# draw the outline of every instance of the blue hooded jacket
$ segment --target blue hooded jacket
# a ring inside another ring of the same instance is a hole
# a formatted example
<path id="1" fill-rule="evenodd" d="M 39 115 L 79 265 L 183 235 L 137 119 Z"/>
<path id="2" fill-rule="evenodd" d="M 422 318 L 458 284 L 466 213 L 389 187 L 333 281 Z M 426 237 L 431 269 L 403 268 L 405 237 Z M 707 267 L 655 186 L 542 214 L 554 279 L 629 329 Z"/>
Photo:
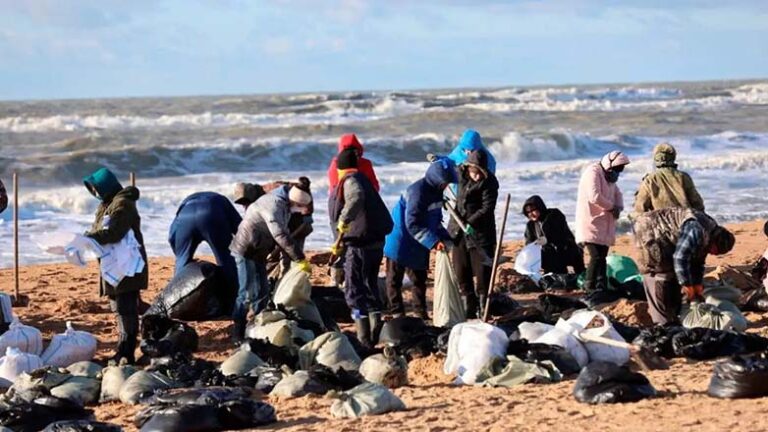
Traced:
<path id="1" fill-rule="evenodd" d="M 450 240 L 450 235 L 442 225 L 443 185 L 457 182 L 456 170 L 453 161 L 447 158 L 440 158 L 429 166 L 424 177 L 408 187 L 404 196 L 397 202 L 392 211 L 392 218 L 394 222 L 394 229 L 385 239 L 384 255 L 388 258 L 395 261 L 400 265 L 414 270 L 424 270 L 428 268 L 429 260 L 429 251 L 440 241 Z"/>
<path id="2" fill-rule="evenodd" d="M 458 166 L 466 161 L 468 151 L 476 151 L 481 150 L 486 153 L 488 160 L 488 170 L 495 175 L 496 171 L 496 162 L 494 157 L 483 144 L 480 134 L 476 131 L 472 129 L 467 129 L 462 135 L 457 146 L 447 157 L 453 161 Z"/>

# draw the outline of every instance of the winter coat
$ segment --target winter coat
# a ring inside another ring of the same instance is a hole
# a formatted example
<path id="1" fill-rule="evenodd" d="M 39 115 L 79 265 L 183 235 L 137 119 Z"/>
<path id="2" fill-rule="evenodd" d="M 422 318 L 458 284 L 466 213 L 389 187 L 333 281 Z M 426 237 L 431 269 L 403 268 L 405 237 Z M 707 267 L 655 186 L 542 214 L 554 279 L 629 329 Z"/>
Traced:
<path id="1" fill-rule="evenodd" d="M 282 186 L 261 197 L 254 203 L 249 206 L 233 240 L 230 246 L 231 251 L 248 259 L 259 261 L 265 261 L 270 252 L 277 246 L 287 254 L 293 262 L 304 259 L 304 254 L 300 244 L 293 239 L 289 230 L 289 223 L 291 215 L 290 204 L 288 197 L 288 188 Z"/>
<path id="2" fill-rule="evenodd" d="M 592 243 L 609 246 L 615 244 L 616 221 L 612 213 L 613 208 L 623 208 L 623 197 L 616 183 L 609 183 L 605 178 L 601 163 L 596 163 L 591 165 L 582 173 L 579 184 L 576 211 L 576 231 L 575 235 L 577 243 Z"/>
<path id="3" fill-rule="evenodd" d="M 378 193 L 364 174 L 357 172 L 351 172 L 343 177 L 333 192 L 332 206 L 329 211 L 329 217 L 335 227 L 340 220 L 350 226 L 350 231 L 344 235 L 343 242 L 351 246 L 362 247 L 377 245 L 381 247 L 386 235 L 392 231 L 393 225 L 392 219 L 386 206 Z"/>
<path id="4" fill-rule="evenodd" d="M 213 220 L 219 225 L 224 224 L 226 232 L 236 233 L 242 218 L 228 198 L 223 195 L 213 192 L 197 192 L 184 199 L 177 210 L 176 217 L 180 214 L 191 210 L 197 212 L 203 211 L 209 215 L 213 216 Z M 197 218 L 188 218 L 194 220 Z"/>
<path id="5" fill-rule="evenodd" d="M 482 139 L 479 133 L 472 129 L 467 129 L 462 135 L 457 145 L 447 157 L 453 161 L 458 166 L 462 164 L 466 161 L 468 152 L 477 151 L 481 151 L 485 153 L 487 157 L 487 168 L 490 173 L 495 174 L 496 170 L 496 161 L 494 157 L 483 144 Z"/>
<path id="6" fill-rule="evenodd" d="M 105 170 L 101 170 L 84 179 L 84 183 L 89 184 L 97 190 L 102 200 L 96 211 L 95 220 L 90 230 L 86 235 L 102 245 L 120 242 L 131 229 L 137 241 L 141 245 L 140 252 L 146 264 L 142 272 L 131 277 L 126 277 L 116 287 L 100 280 L 100 294 L 111 297 L 121 294 L 147 289 L 148 283 L 148 271 L 149 265 L 140 226 L 140 217 L 136 205 L 140 195 L 139 189 L 132 186 L 123 188 L 111 172 L 104 173 Z"/>
<path id="7" fill-rule="evenodd" d="M 488 161 L 486 152 L 470 152 L 464 163 L 460 166 L 459 185 L 456 206 L 456 211 L 463 222 L 471 226 L 475 230 L 475 234 L 470 238 L 474 241 L 468 243 L 470 247 L 476 246 L 492 252 L 496 244 L 495 209 L 498 197 L 499 184 L 494 174 L 489 172 L 487 166 Z M 481 169 L 485 174 L 485 178 L 478 182 L 471 181 L 467 170 L 471 165 Z M 459 224 L 451 217 L 448 229 L 453 238 L 457 240 L 464 235 Z"/>
<path id="8" fill-rule="evenodd" d="M 359 151 L 358 164 L 358 172 L 366 176 L 377 193 L 380 190 L 379 183 L 370 160 L 362 157 L 364 150 L 362 145 L 354 134 L 346 134 L 341 137 L 338 146 L 338 154 L 348 148 L 353 148 Z M 329 183 L 329 191 L 333 191 L 339 183 L 337 164 L 337 159 L 335 156 L 331 162 L 327 171 Z"/>
<path id="9" fill-rule="evenodd" d="M 704 211 L 704 203 L 691 178 L 688 174 L 670 166 L 658 168 L 655 172 L 646 175 L 641 182 L 635 198 L 634 209 L 636 213 L 643 213 L 649 211 L 672 207 L 690 208 L 700 211 Z"/>
<path id="10" fill-rule="evenodd" d="M 8 198 L 6 189 L 2 181 L 0 179 L 0 213 L 1 213 L 7 208 L 8 204 Z"/>
<path id="11" fill-rule="evenodd" d="M 569 264 L 578 272 L 583 268 L 583 254 L 580 248 L 576 245 L 575 238 L 568 225 L 565 215 L 558 208 L 547 208 L 540 196 L 534 195 L 524 202 L 523 209 L 523 214 L 528 206 L 538 208 L 540 215 L 538 221 L 527 221 L 524 237 L 526 244 L 534 243 L 542 234 L 546 239 L 546 243 L 542 248 L 542 268 L 545 273 L 565 273 Z"/>
<path id="12" fill-rule="evenodd" d="M 429 165 L 425 176 L 408 187 L 404 196 L 397 202 L 392 211 L 392 217 L 394 224 L 393 231 L 386 237 L 384 255 L 388 258 L 405 267 L 416 270 L 427 270 L 429 261 L 429 251 L 440 241 L 450 240 L 450 235 L 442 225 L 442 214 L 443 194 L 442 185 L 457 182 L 455 166 L 451 160 L 446 158 L 441 158 Z"/>

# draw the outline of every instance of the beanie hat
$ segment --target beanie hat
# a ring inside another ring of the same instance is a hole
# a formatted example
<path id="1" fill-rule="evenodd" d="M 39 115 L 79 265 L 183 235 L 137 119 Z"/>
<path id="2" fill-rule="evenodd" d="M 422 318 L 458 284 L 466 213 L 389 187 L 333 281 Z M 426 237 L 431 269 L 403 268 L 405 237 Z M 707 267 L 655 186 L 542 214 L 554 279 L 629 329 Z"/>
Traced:
<path id="1" fill-rule="evenodd" d="M 676 154 L 676 150 L 671 144 L 667 143 L 660 143 L 654 147 L 653 152 L 654 162 L 656 167 L 666 167 L 675 166 Z"/>
<path id="2" fill-rule="evenodd" d="M 716 245 L 718 254 L 724 254 L 730 251 L 733 247 L 735 243 L 735 238 L 733 234 L 725 228 L 721 226 L 717 226 L 712 233 L 710 242 Z"/>
<path id="3" fill-rule="evenodd" d="M 288 197 L 290 201 L 302 205 L 307 206 L 312 203 L 312 197 L 310 193 L 302 189 L 301 186 L 295 185 L 290 188 L 289 192 Z"/>
<path id="4" fill-rule="evenodd" d="M 629 159 L 626 155 L 619 151 L 612 151 L 601 158 L 600 164 L 605 171 L 609 171 L 617 167 L 626 165 L 630 163 Z"/>
<path id="5" fill-rule="evenodd" d="M 338 154 L 337 159 L 337 169 L 343 170 L 347 169 L 358 168 L 358 160 L 356 151 L 352 148 L 347 148 Z"/>

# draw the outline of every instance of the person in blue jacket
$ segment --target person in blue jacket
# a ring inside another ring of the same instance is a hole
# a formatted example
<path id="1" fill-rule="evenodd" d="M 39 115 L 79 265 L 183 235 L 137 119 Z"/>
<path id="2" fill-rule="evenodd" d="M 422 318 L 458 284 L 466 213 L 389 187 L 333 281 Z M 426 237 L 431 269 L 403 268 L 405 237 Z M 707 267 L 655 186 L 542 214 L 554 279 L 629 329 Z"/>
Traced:
<path id="1" fill-rule="evenodd" d="M 492 174 L 496 174 L 496 160 L 490 152 L 484 145 L 480 134 L 475 129 L 466 129 L 462 135 L 457 145 L 447 157 L 453 161 L 456 166 L 465 163 L 468 153 L 475 151 L 483 151 L 487 156 L 487 163 L 488 171 Z"/>
<path id="2" fill-rule="evenodd" d="M 396 316 L 402 316 L 405 312 L 402 295 L 403 276 L 406 272 L 413 283 L 414 305 L 418 316 L 424 319 L 428 319 L 426 307 L 426 284 L 430 250 L 443 250 L 450 245 L 450 235 L 442 224 L 443 192 L 448 185 L 458 181 L 454 162 L 450 158 L 440 157 L 430 164 L 423 178 L 410 185 L 391 211 L 394 227 L 391 233 L 386 237 L 384 251 L 386 262 L 387 280 L 386 284 L 391 313 Z"/>
<path id="3" fill-rule="evenodd" d="M 196 250 L 203 241 L 209 245 L 214 255 L 217 265 L 222 268 L 224 276 L 229 286 L 234 291 L 238 285 L 237 272 L 234 259 L 228 249 L 242 219 L 240 215 L 228 198 L 223 195 L 213 192 L 198 192 L 189 196 L 182 202 L 170 227 L 169 236 L 169 243 L 176 258 L 175 274 L 179 274 L 184 267 L 192 261 Z"/>

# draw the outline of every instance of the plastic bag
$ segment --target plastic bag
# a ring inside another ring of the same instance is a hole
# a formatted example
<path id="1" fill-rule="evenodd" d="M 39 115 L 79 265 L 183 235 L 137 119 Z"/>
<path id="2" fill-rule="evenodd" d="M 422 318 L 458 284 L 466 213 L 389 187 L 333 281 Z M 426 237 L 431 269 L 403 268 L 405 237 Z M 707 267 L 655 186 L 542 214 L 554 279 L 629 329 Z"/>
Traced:
<path id="1" fill-rule="evenodd" d="M 265 310 L 258 314 L 254 319 L 246 328 L 246 337 L 250 339 L 258 339 L 269 342 L 273 345 L 280 347 L 286 347 L 296 352 L 300 346 L 312 341 L 315 337 L 312 331 L 301 329 L 296 322 L 286 319 L 285 313 L 274 310 Z"/>
<path id="2" fill-rule="evenodd" d="M 102 372 L 101 388 L 99 401 L 103 403 L 111 401 L 118 400 L 120 396 L 120 391 L 124 383 L 130 376 L 139 371 L 139 369 L 133 366 L 127 365 L 121 366 L 109 366 L 103 369 Z"/>
<path id="3" fill-rule="evenodd" d="M 715 358 L 761 351 L 768 349 L 768 339 L 754 334 L 740 334 L 735 332 L 701 328 L 692 328 L 676 333 L 672 338 L 672 345 L 675 355 L 696 360 L 707 360 Z"/>
<path id="4" fill-rule="evenodd" d="M 481 322 L 464 323 L 454 326 L 450 333 L 449 340 L 448 354 L 444 366 L 444 374 L 457 374 L 456 384 L 474 384 L 478 372 L 494 357 L 504 358 L 506 354 L 508 339 L 505 333 L 497 327 Z"/>
<path id="5" fill-rule="evenodd" d="M 397 355 L 392 351 L 385 350 L 384 354 L 376 354 L 365 359 L 360 366 L 360 372 L 367 381 L 383 385 L 389 388 L 397 388 L 408 384 L 408 364 L 404 357 Z"/>
<path id="6" fill-rule="evenodd" d="M 12 308 L 12 300 L 10 296 L 6 293 L 0 292 L 0 334 L 5 333 L 8 329 L 10 325 L 15 319 Z M 0 352 L 4 352 L 4 347 Z"/>
<path id="7" fill-rule="evenodd" d="M 142 319 L 142 340 L 140 344 L 141 353 L 151 358 L 163 357 L 178 353 L 189 354 L 197 351 L 198 345 L 198 336 L 196 330 L 185 323 L 173 320 L 164 316 L 158 315 L 145 315 Z"/>
<path id="8" fill-rule="evenodd" d="M 719 330 L 729 330 L 733 329 L 732 320 L 732 316 L 724 313 L 716 306 L 706 303 L 694 302 L 688 307 L 683 309 L 681 313 L 681 319 L 682 323 L 685 328 L 705 328 Z"/>
<path id="9" fill-rule="evenodd" d="M 308 371 L 300 370 L 291 375 L 283 377 L 270 393 L 271 396 L 277 396 L 289 398 L 300 397 L 310 394 L 316 394 L 323 395 L 329 390 L 328 387 L 311 377 Z"/>
<path id="10" fill-rule="evenodd" d="M 28 372 L 43 367 L 43 362 L 37 355 L 23 352 L 16 348 L 12 347 L 8 347 L 5 352 L 5 356 L 0 359 L 0 378 L 12 383 L 24 372 Z"/>
<path id="11" fill-rule="evenodd" d="M 651 328 L 641 330 L 640 335 L 634 339 L 633 344 L 647 349 L 656 354 L 666 358 L 673 358 L 676 356 L 672 344 L 672 339 L 675 334 L 686 331 L 683 327 L 657 325 Z"/>
<path id="12" fill-rule="evenodd" d="M 523 339 L 527 341 L 532 341 L 536 340 L 543 335 L 549 331 L 555 328 L 555 326 L 549 324 L 538 322 L 524 322 L 519 324 L 518 329 L 519 335 L 519 339 Z"/>
<path id="13" fill-rule="evenodd" d="M 466 320 L 466 314 L 459 289 L 457 279 L 452 264 L 451 260 L 447 252 L 437 252 L 435 260 L 433 315 L 433 325 L 440 327 L 451 327 Z"/>
<path id="14" fill-rule="evenodd" d="M 490 302 L 488 312 L 489 317 L 497 317 L 506 315 L 521 307 L 519 303 L 511 297 L 511 295 L 504 293 L 492 293 L 490 296 Z M 481 310 L 485 310 L 485 304 L 481 305 Z"/>
<path id="15" fill-rule="evenodd" d="M 539 344 L 556 345 L 568 351 L 578 363 L 579 367 L 583 367 L 587 365 L 589 361 L 589 356 L 586 349 L 577 338 L 568 331 L 556 327 L 532 342 Z"/>
<path id="16" fill-rule="evenodd" d="M 58 421 L 50 424 L 41 432 L 122 432 L 122 427 L 114 424 L 88 420 L 67 420 L 63 421 Z"/>
<path id="17" fill-rule="evenodd" d="M 41 356 L 44 364 L 59 367 L 66 367 L 74 363 L 81 361 L 89 361 L 94 357 L 97 347 L 97 340 L 93 335 L 87 332 L 75 330 L 72 326 L 71 322 L 67 321 L 65 333 L 54 335 L 51 342 Z"/>
<path id="18" fill-rule="evenodd" d="M 38 398 L 31 402 L 21 402 L 12 404 L 8 407 L 0 411 L 0 426 L 8 427 L 16 432 L 36 432 L 41 430 L 50 424 L 57 421 L 87 419 L 92 416 L 92 411 L 86 409 L 72 402 L 51 396 L 44 396 Z"/>
<path id="19" fill-rule="evenodd" d="M 514 270 L 518 273 L 529 277 L 538 283 L 542 276 L 541 273 L 541 246 L 535 243 L 530 243 L 522 248 L 515 259 Z"/>
<path id="20" fill-rule="evenodd" d="M 357 371 L 362 363 L 360 358 L 345 335 L 337 332 L 328 332 L 301 347 L 299 351 L 299 362 L 300 368 L 305 370 L 314 364 L 320 364 L 336 369 L 340 367 L 348 371 Z"/>
<path id="21" fill-rule="evenodd" d="M 164 289 L 155 298 L 145 315 L 163 315 L 182 321 L 200 321 L 213 320 L 230 316 L 234 305 L 234 300 L 237 294 L 235 285 L 231 287 L 225 280 L 219 267 L 214 264 L 203 261 L 193 261 L 185 266 L 180 273 L 176 274 Z"/>
<path id="22" fill-rule="evenodd" d="M 584 311 L 577 311 L 566 321 L 562 321 L 557 323 L 556 327 L 569 332 L 581 340 L 588 353 L 590 362 L 599 361 L 610 362 L 620 366 L 625 364 L 629 361 L 630 355 L 629 349 L 617 347 L 595 342 L 587 342 L 580 338 L 580 334 L 585 334 L 607 338 L 619 342 L 625 342 L 624 338 L 614 329 L 607 316 L 599 312 L 583 310 Z"/>
<path id="23" fill-rule="evenodd" d="M 257 355 L 252 352 L 247 344 L 243 344 L 237 351 L 220 365 L 219 369 L 225 376 L 234 375 L 245 375 L 256 367 L 259 366 L 266 366 L 266 363 Z"/>
<path id="24" fill-rule="evenodd" d="M 538 302 L 545 316 L 555 320 L 565 312 L 574 310 L 587 309 L 588 307 L 585 303 L 575 298 L 564 296 L 560 296 L 552 294 L 543 294 L 538 296 Z"/>
<path id="25" fill-rule="evenodd" d="M 543 383 L 559 382 L 563 376 L 551 362 L 528 363 L 514 356 L 507 356 L 507 359 L 493 358 L 480 372 L 477 377 L 477 384 L 490 387 L 502 387 L 509 388 L 530 382 Z"/>
<path id="26" fill-rule="evenodd" d="M 633 402 L 656 396 L 656 391 L 645 376 L 639 373 L 632 372 L 625 366 L 619 366 L 610 362 L 598 362 L 591 363 L 582 370 L 577 379 L 573 392 L 574 396 L 579 402 L 591 404 Z"/>
<path id="27" fill-rule="evenodd" d="M 120 390 L 119 398 L 123 403 L 132 404 L 137 404 L 142 399 L 152 394 L 157 390 L 175 387 L 176 384 L 169 378 L 161 374 L 156 372 L 138 371 L 126 379 Z"/>
<path id="28" fill-rule="evenodd" d="M 423 357 L 438 352 L 438 343 L 437 338 L 446 330 L 440 327 L 428 326 L 421 318 L 403 316 L 385 322 L 380 333 L 379 342 L 394 348 L 398 354 L 404 355 L 408 359 Z"/>
<path id="29" fill-rule="evenodd" d="M 66 369 L 71 375 L 75 376 L 79 376 L 91 378 L 100 378 L 103 368 L 99 365 L 95 363 L 88 361 L 83 361 L 81 362 L 74 363 L 67 367 Z"/>
<path id="30" fill-rule="evenodd" d="M 614 289 L 629 281 L 641 281 L 642 277 L 640 274 L 637 264 L 630 257 L 616 254 L 611 254 L 606 257 L 606 274 L 609 282 Z"/>
<path id="31" fill-rule="evenodd" d="M 387 388 L 379 384 L 371 383 L 364 383 L 354 388 L 335 397 L 339 398 L 331 405 L 331 414 L 336 418 L 357 418 L 368 415 L 377 415 L 389 412 L 405 410 L 405 404 Z"/>
<path id="32" fill-rule="evenodd" d="M 298 362 L 298 358 L 297 354 L 292 353 L 290 349 L 285 347 L 280 347 L 273 345 L 269 342 L 257 339 L 248 339 L 246 343 L 250 350 L 252 352 L 264 361 L 271 366 L 279 368 L 285 365 L 291 369 L 295 369 Z"/>
<path id="33" fill-rule="evenodd" d="M 60 385 L 55 387 L 50 390 L 51 395 L 71 401 L 82 406 L 98 402 L 101 384 L 100 381 L 94 378 L 90 378 L 81 376 L 71 376 L 67 381 Z"/>
<path id="34" fill-rule="evenodd" d="M 581 368 L 576 360 L 568 351 L 561 347 L 553 345 L 534 343 L 530 343 L 525 340 L 520 340 L 516 341 L 510 341 L 507 351 L 507 355 L 512 355 L 525 361 L 534 363 L 548 361 L 552 363 L 563 375 L 572 375 L 580 372 Z"/>
<path id="35" fill-rule="evenodd" d="M 277 285 L 273 298 L 273 302 L 277 305 L 281 304 L 289 308 L 297 308 L 304 305 L 311 300 L 312 288 L 308 274 L 295 265 L 293 265 L 280 280 Z"/>
<path id="36" fill-rule="evenodd" d="M 234 400 L 217 401 L 215 397 L 201 396 L 198 401 L 190 404 L 159 404 L 150 406 L 137 413 L 134 424 L 141 427 L 140 431 L 165 432 L 188 431 L 211 431 L 249 429 L 272 423 L 277 421 L 274 408 L 269 404 L 246 398 Z"/>
<path id="37" fill-rule="evenodd" d="M 20 322 L 18 318 L 14 318 L 9 326 L 8 330 L 0 336 L 0 352 L 5 354 L 7 347 L 14 347 L 23 352 L 34 354 L 39 356 L 43 350 L 43 346 L 42 335 L 40 331 L 34 327 L 25 325 Z"/>
<path id="38" fill-rule="evenodd" d="M 729 399 L 744 398 L 752 398 L 768 396 L 768 354 L 764 352 L 758 354 L 742 356 L 737 356 L 718 362 L 714 366 L 713 374 L 707 391 L 710 396 Z"/>

